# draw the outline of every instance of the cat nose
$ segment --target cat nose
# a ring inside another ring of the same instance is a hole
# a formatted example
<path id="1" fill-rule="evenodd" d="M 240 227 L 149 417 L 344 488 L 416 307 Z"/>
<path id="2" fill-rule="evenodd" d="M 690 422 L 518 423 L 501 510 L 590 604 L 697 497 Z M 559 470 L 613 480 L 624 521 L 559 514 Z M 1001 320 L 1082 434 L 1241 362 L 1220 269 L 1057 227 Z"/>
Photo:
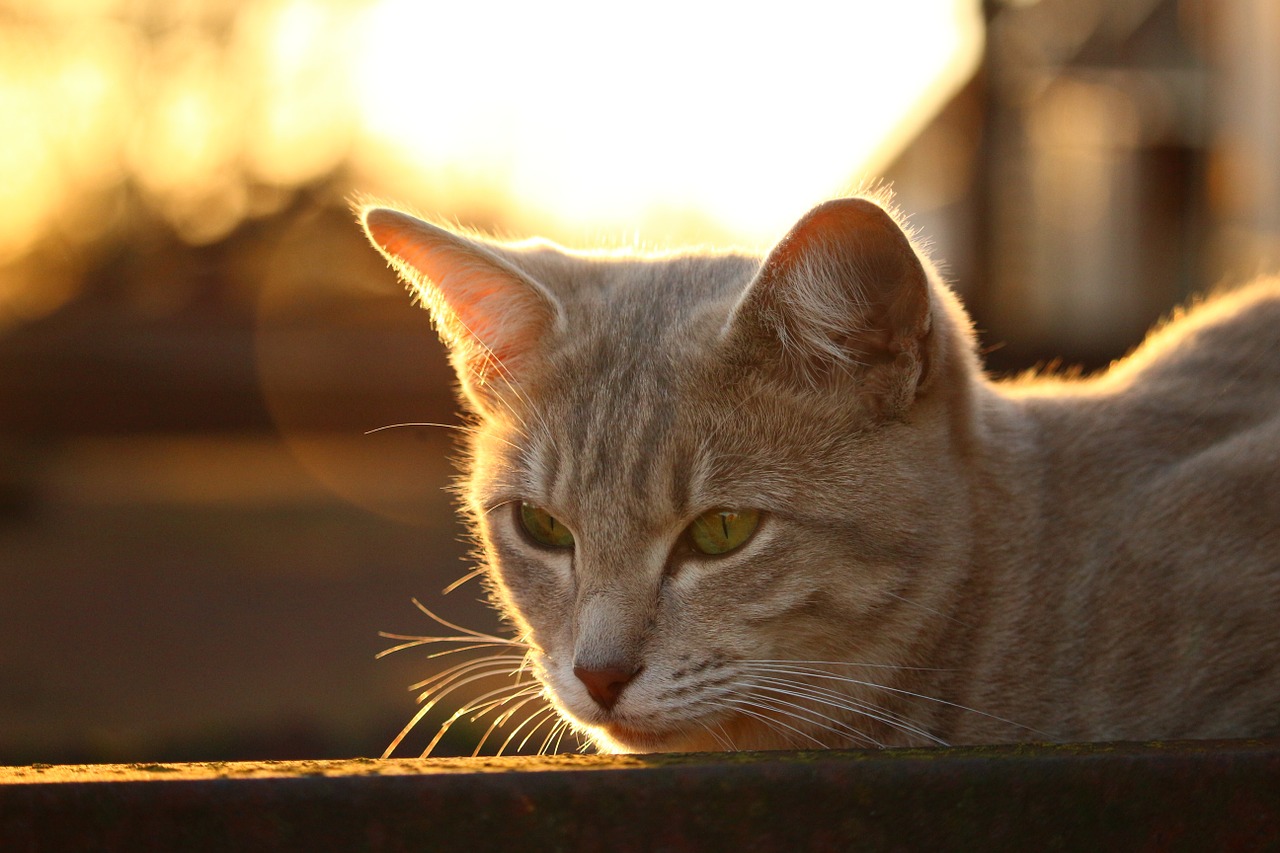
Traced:
<path id="1" fill-rule="evenodd" d="M 642 667 L 631 669 L 608 667 L 600 669 L 592 669 L 582 666 L 574 666 L 573 673 L 586 687 L 592 698 L 606 710 L 611 709 L 616 703 L 622 690 L 640 671 Z"/>

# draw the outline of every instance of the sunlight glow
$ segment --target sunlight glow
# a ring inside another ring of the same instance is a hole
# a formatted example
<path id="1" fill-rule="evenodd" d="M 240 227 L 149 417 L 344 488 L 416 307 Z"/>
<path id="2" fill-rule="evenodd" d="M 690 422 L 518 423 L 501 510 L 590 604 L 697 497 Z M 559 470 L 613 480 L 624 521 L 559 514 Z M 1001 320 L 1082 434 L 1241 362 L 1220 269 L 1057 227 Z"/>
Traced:
<path id="1" fill-rule="evenodd" d="M 699 211 L 741 241 L 769 240 L 806 207 L 873 174 L 976 65 L 981 40 L 977 4 L 960 0 L 904 0 L 892 3 L 795 3 L 777 7 L 659 2 L 639 6 L 571 1 L 554 4 L 424 4 L 411 0 L 382 0 L 364 15 L 355 68 L 363 127 L 419 173 L 403 177 L 429 183 L 439 172 L 478 170 L 503 185 L 517 205 L 546 213 L 588 237 L 634 221 L 643 211 Z"/>
<path id="2" fill-rule="evenodd" d="M 256 131 L 246 139 L 246 153 L 254 173 L 269 184 L 290 185 L 315 179 L 336 168 L 348 153 L 353 128 L 354 96 L 348 83 L 350 62 L 348 39 L 351 11 L 326 9 L 306 0 L 290 0 L 282 5 L 254 7 L 242 22 L 239 48 L 244 52 L 243 66 L 256 68 L 257 86 L 252 110 Z"/>
<path id="3" fill-rule="evenodd" d="M 800 0 L 783 8 L 660 0 L 636 6 L 569 0 L 536 4 L 504 2 L 438 3 L 419 0 L 207 0 L 142 8 L 116 0 L 53 0 L 0 27 L 0 108 L 8 120 L 0 146 L 0 266 L 20 258 L 51 233 L 84 244 L 109 226 L 105 211 L 122 211 L 121 198 L 136 199 L 191 243 L 217 241 L 276 195 L 261 190 L 340 180 L 339 192 L 366 192 L 415 204 L 430 215 L 467 217 L 578 244 L 628 236 L 648 246 L 702 241 L 758 243 L 773 239 L 810 204 L 873 179 L 916 128 L 969 76 L 979 56 L 981 33 L 977 0 L 906 0 L 831 4 Z"/>

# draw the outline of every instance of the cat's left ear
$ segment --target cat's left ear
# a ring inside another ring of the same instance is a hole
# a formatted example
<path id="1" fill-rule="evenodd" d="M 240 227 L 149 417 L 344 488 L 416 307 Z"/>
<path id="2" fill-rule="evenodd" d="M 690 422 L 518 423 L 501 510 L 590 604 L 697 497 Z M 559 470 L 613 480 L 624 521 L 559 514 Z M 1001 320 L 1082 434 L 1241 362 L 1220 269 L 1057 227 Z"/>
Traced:
<path id="1" fill-rule="evenodd" d="M 558 304 L 544 288 L 480 241 L 472 240 L 390 208 L 368 207 L 360 215 L 368 237 L 397 270 L 430 313 L 469 400 L 483 412 L 493 411 L 499 384 L 516 382 L 536 357 L 540 342 L 557 323 L 560 315 Z"/>
<path id="2" fill-rule="evenodd" d="M 858 389 L 881 413 L 898 415 L 910 405 L 927 370 L 932 314 L 929 278 L 908 237 L 885 210 L 865 198 L 831 200 L 813 209 L 775 246 L 734 309 L 724 333 L 737 357 L 781 373 L 785 380 L 819 388 L 843 377 L 855 377 Z"/>

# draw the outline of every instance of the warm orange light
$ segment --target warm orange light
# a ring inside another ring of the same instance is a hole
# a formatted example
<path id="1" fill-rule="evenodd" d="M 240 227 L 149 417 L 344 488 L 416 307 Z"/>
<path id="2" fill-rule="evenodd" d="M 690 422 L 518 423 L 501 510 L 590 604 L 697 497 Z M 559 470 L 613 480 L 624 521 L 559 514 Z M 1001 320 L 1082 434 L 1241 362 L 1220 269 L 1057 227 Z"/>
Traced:
<path id="1" fill-rule="evenodd" d="M 184 236 L 194 241 L 218 239 L 249 211 L 251 184 L 290 186 L 322 178 L 350 159 L 357 166 L 350 187 L 419 203 L 432 214 L 498 210 L 513 230 L 535 230 L 569 242 L 589 244 L 640 225 L 637 241 L 661 244 L 708 240 L 756 243 L 775 237 L 810 203 L 848 187 L 875 170 L 976 62 L 980 36 L 976 0 L 900 0 L 891 4 L 795 2 L 782 7 L 668 2 L 623 5 L 573 0 L 543 3 L 428 3 L 417 0 L 265 0 L 242 8 L 227 0 L 133 22 L 124 2 L 49 0 L 24 21 L 0 26 L 0 113 L 7 117 L 0 141 L 0 264 L 18 257 L 54 226 L 76 237 L 75 212 L 126 178 Z"/>

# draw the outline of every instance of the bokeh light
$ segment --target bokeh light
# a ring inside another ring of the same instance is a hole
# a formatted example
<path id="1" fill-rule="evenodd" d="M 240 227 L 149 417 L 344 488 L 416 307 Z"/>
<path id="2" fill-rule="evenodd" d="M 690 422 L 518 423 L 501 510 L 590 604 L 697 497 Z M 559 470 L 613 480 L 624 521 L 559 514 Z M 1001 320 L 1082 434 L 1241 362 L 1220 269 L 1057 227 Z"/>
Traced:
<path id="1" fill-rule="evenodd" d="M 512 220 L 581 241 L 641 223 L 641 239 L 667 243 L 719 239 L 754 243 L 775 236 L 801 209 L 874 171 L 975 67 L 981 40 L 977 4 L 963 0 L 911 0 L 890 4 L 793 3 L 782 15 L 774 8 L 662 2 L 636 6 L 568 1 L 550 4 L 311 0 L 127 4 L 54 3 L 12 11 L 0 34 L 0 107 L 9 120 L 0 148 L 0 263 L 20 257 L 60 223 L 73 241 L 106 226 L 102 195 L 135 186 L 143 204 L 194 244 L 218 240 L 272 196 L 260 189 L 304 185 L 350 165 L 350 186 L 440 209 L 507 207 Z"/>

